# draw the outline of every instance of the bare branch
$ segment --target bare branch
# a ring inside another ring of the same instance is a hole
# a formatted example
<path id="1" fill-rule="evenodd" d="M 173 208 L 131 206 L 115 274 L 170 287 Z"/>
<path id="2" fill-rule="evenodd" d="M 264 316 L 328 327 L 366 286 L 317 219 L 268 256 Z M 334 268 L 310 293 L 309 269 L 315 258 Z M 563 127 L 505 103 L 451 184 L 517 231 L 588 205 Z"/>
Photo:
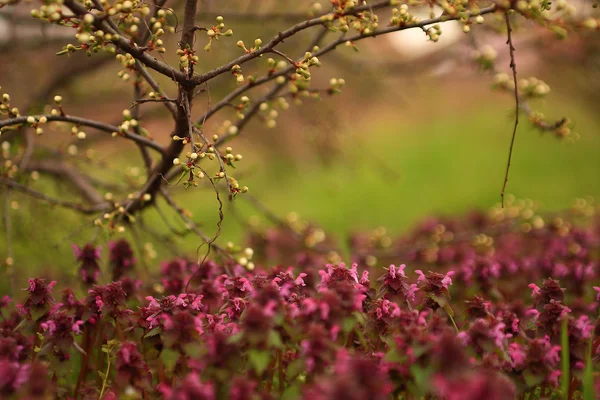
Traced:
<path id="1" fill-rule="evenodd" d="M 18 183 L 13 180 L 4 178 L 0 178 L 0 184 L 1 184 L 7 187 L 25 194 L 29 196 L 46 202 L 52 205 L 68 208 L 85 214 L 92 214 L 101 212 L 107 209 L 107 203 L 99 204 L 90 207 L 77 203 L 54 198 Z"/>
<path id="2" fill-rule="evenodd" d="M 103 197 L 90 182 L 85 176 L 75 169 L 60 161 L 41 160 L 39 161 L 31 162 L 27 169 L 30 170 L 49 174 L 68 180 L 80 193 L 88 202 L 94 205 L 103 205 L 103 208 L 107 208 L 108 206 Z"/>

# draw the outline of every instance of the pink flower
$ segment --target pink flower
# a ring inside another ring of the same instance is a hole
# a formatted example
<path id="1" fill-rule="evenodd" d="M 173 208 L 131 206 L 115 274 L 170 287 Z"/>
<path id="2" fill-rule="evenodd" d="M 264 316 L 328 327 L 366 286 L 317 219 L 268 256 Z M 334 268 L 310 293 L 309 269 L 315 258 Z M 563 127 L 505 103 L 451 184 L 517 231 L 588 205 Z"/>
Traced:
<path id="1" fill-rule="evenodd" d="M 442 280 L 442 284 L 447 290 L 449 286 L 452 285 L 452 281 L 451 276 L 455 275 L 455 271 L 448 271 L 446 275 Z"/>
<path id="2" fill-rule="evenodd" d="M 562 374 L 561 370 L 553 370 L 550 374 L 547 379 L 547 381 L 555 387 L 558 387 L 559 385 L 559 379 Z"/>
<path id="3" fill-rule="evenodd" d="M 532 289 L 532 295 L 531 295 L 533 298 L 538 297 L 541 293 L 540 287 L 535 284 L 536 283 L 532 283 L 527 286 Z"/>
<path id="4" fill-rule="evenodd" d="M 600 301 L 600 287 L 597 286 L 593 286 L 594 291 L 598 292 L 597 293 L 596 296 L 596 300 L 599 301 Z"/>
<path id="5" fill-rule="evenodd" d="M 526 353 L 522 347 L 522 346 L 517 343 L 511 343 L 508 352 L 510 356 L 512 363 L 513 368 L 520 369 L 524 366 L 526 358 Z"/>
<path id="6" fill-rule="evenodd" d="M 72 325 L 72 331 L 76 334 L 81 334 L 81 326 L 83 325 L 83 321 L 79 320 Z"/>
<path id="7" fill-rule="evenodd" d="M 549 365 L 554 366 L 560 361 L 560 355 L 561 347 L 557 345 L 550 347 L 544 357 L 544 359 Z"/>

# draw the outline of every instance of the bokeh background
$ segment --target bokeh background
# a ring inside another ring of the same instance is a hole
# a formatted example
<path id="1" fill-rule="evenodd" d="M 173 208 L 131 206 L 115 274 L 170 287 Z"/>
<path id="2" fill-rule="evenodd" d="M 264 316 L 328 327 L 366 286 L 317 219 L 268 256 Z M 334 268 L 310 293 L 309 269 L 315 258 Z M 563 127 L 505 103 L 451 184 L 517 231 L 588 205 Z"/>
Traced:
<path id="1" fill-rule="evenodd" d="M 499 203 L 514 115 L 514 97 L 491 89 L 491 76 L 480 71 L 472 59 L 469 39 L 455 22 L 443 23 L 440 43 L 427 42 L 423 31 L 403 32 L 360 44 L 358 53 L 346 48 L 322 58 L 323 67 L 313 77 L 315 87 L 326 87 L 331 77 L 342 78 L 347 82 L 342 94 L 317 100 L 307 99 L 281 114 L 274 129 L 267 129 L 258 117 L 231 146 L 245 157 L 236 177 L 263 204 L 282 218 L 302 218 L 318 225 L 342 242 L 349 232 L 383 226 L 392 234 L 400 234 L 427 215 L 463 213 L 474 208 L 491 208 Z M 547 82 L 552 90 L 547 98 L 530 103 L 550 119 L 567 117 L 575 123 L 572 136 L 562 140 L 535 130 L 526 119 L 519 128 L 507 192 L 518 198 L 532 199 L 547 211 L 567 208 L 578 198 L 600 196 L 600 42 L 597 33 L 573 35 L 561 41 L 540 27 L 516 32 L 518 77 L 534 76 Z M 56 94 L 64 96 L 67 113 L 119 124 L 122 110 L 131 107 L 132 85 L 117 78 L 119 63 L 101 53 L 89 58 L 82 54 L 60 57 L 53 55 L 71 40 L 63 36 L 64 30 L 47 27 L 28 17 L 28 6 L 0 9 L 0 84 L 22 111 L 40 109 Z M 3 212 L 11 212 L 16 274 L 49 273 L 72 276 L 76 269 L 70 243 L 82 244 L 92 239 L 106 248 L 107 237 L 95 231 L 90 221 L 66 210 L 52 208 L 13 192 Z M 56 126 L 38 139 L 52 157 L 62 157 L 105 184 L 105 191 L 118 191 L 121 184 L 138 182 L 145 175 L 135 146 L 90 130 L 86 142 L 73 141 L 68 126 Z M 280 2 L 212 2 L 205 2 L 198 24 L 210 25 L 216 15 L 224 14 L 226 25 L 234 30 L 234 38 L 218 42 L 211 53 L 200 54 L 200 69 L 207 70 L 239 52 L 234 43 L 239 39 L 269 38 L 302 17 L 302 12 Z M 170 231 L 157 211 L 151 210 L 142 217 L 153 233 L 138 231 L 148 262 L 179 254 L 195 255 L 199 238 L 168 236 Z M 194 189 L 172 188 L 180 204 L 191 212 L 203 230 L 211 236 L 216 231 L 217 205 L 212 187 L 205 185 Z M 219 243 L 242 242 L 247 224 L 268 224 L 268 219 L 242 195 L 232 204 L 224 204 L 225 219 Z M 159 106 L 149 104 L 143 106 L 141 124 L 156 140 L 167 143 L 172 124 Z M 496 49 L 498 70 L 509 72 L 506 46 L 502 36 L 495 35 L 493 28 L 473 27 L 478 42 Z M 74 200 L 79 196 L 61 180 L 43 176 L 32 186 Z M 210 98 L 215 101 L 236 86 L 233 77 L 224 77 L 210 84 Z M 162 206 L 167 223 L 179 231 L 184 227 L 177 217 Z M 195 114 L 200 115 L 209 103 L 207 92 L 195 100 Z M 302 36 L 283 45 L 293 54 L 308 37 Z M 222 120 L 235 117 L 226 110 L 207 130 L 217 132 Z M 265 71 L 264 59 L 244 73 Z M 166 47 L 174 52 L 176 40 L 173 34 Z M 168 93 L 175 93 L 167 80 L 161 81 Z M 7 244 L 4 233 L 0 239 L 3 254 Z M 175 55 L 168 53 L 164 59 L 173 62 Z"/>

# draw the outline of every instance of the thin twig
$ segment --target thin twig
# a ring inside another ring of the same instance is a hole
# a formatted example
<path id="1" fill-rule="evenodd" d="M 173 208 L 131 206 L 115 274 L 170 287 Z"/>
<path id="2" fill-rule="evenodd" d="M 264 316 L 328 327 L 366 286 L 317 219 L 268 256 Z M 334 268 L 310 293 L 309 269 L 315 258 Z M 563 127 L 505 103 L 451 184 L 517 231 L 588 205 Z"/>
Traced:
<path id="1" fill-rule="evenodd" d="M 504 201 L 506 185 L 507 185 L 513 150 L 513 148 L 519 122 L 519 113 L 520 109 L 516 65 L 514 53 L 515 49 L 512 40 L 512 29 L 508 12 L 504 13 L 507 30 L 507 45 L 509 46 L 510 60 L 510 68 L 512 69 L 514 84 L 515 108 L 515 117 L 514 126 L 511 139 L 508 157 L 505 175 L 501 193 L 501 200 L 502 208 L 504 208 Z"/>
<path id="2" fill-rule="evenodd" d="M 102 203 L 89 207 L 87 207 L 81 204 L 54 198 L 37 191 L 26 186 L 20 184 L 10 179 L 0 178 L 0 184 L 28 195 L 28 196 L 42 200 L 52 205 L 58 206 L 75 210 L 84 214 L 92 214 L 107 210 L 109 207 L 108 203 Z M 8 196 L 4 197 L 8 199 Z"/>

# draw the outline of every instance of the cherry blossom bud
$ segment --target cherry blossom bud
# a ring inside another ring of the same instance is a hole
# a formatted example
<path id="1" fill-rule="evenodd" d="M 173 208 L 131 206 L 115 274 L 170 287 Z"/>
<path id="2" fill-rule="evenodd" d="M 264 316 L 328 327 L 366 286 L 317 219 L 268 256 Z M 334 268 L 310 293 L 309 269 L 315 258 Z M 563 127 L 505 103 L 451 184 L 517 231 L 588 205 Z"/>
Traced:
<path id="1" fill-rule="evenodd" d="M 178 159 L 180 158 L 175 158 L 173 161 L 173 165 L 177 166 L 181 164 L 180 160 Z"/>

